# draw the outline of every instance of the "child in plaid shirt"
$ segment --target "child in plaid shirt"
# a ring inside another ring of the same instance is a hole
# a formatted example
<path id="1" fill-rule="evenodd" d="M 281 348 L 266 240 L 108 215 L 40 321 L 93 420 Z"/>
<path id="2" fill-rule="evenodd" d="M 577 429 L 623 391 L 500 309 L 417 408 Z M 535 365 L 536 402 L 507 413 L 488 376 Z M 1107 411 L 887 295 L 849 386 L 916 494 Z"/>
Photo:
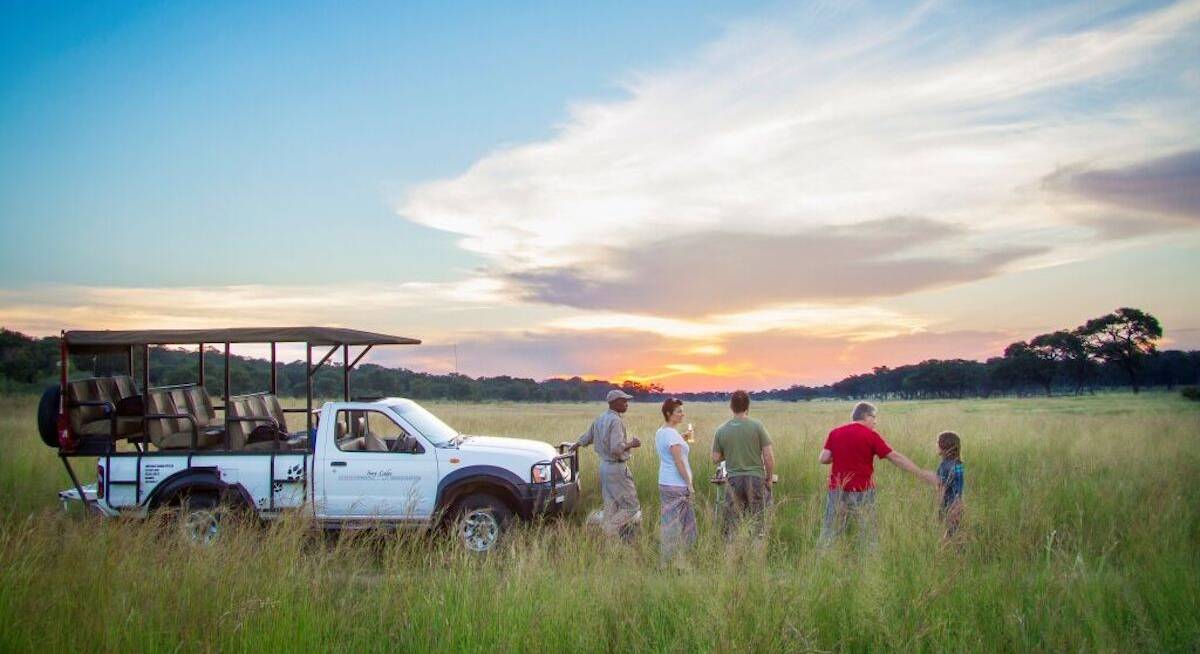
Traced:
<path id="1" fill-rule="evenodd" d="M 957 530 L 961 516 L 963 504 L 962 496 L 964 488 L 964 465 L 960 457 L 961 439 L 956 433 L 947 431 L 939 434 L 937 441 L 939 451 L 942 461 L 937 470 L 937 474 L 943 494 L 940 502 L 939 515 L 946 525 L 945 538 L 952 538 Z"/>

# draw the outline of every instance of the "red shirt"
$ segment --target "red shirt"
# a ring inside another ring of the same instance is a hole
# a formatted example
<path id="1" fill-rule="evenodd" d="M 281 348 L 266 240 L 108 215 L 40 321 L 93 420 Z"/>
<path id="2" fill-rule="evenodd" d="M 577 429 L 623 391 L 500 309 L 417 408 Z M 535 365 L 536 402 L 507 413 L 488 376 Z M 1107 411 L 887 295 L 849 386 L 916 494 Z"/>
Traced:
<path id="1" fill-rule="evenodd" d="M 877 432 L 860 423 L 852 422 L 831 431 L 824 445 L 832 454 L 832 466 L 829 484 L 829 489 L 842 489 L 848 491 L 863 491 L 874 487 L 872 478 L 874 457 L 885 458 L 893 450 Z"/>

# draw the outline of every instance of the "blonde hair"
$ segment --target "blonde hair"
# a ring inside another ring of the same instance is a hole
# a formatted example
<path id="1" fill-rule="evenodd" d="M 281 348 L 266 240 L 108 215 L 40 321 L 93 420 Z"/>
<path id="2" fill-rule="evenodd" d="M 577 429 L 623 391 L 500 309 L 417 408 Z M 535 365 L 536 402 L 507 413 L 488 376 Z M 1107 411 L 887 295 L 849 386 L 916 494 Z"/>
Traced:
<path id="1" fill-rule="evenodd" d="M 855 407 L 852 413 L 852 421 L 858 421 L 862 420 L 869 415 L 875 415 L 877 412 L 876 408 L 873 404 L 866 402 L 859 402 Z"/>

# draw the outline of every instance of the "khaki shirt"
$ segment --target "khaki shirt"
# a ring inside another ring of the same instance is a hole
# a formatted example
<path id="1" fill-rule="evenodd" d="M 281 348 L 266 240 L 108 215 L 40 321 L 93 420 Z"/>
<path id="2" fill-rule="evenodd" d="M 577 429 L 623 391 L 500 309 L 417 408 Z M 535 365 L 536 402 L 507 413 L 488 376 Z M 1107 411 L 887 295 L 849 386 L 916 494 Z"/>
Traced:
<path id="1" fill-rule="evenodd" d="M 612 462 L 622 462 L 628 460 L 630 454 L 625 449 L 627 442 L 627 434 L 621 415 L 609 408 L 594 421 L 587 431 L 577 439 L 578 446 L 594 445 L 597 453 L 602 460 Z"/>

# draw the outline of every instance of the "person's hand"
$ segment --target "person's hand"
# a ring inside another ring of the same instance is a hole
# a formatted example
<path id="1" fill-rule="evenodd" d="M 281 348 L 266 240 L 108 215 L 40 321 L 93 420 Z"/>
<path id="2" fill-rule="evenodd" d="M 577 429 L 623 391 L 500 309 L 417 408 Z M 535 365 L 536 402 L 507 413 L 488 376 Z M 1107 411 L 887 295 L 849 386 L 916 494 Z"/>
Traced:
<path id="1" fill-rule="evenodd" d="M 935 488 L 940 485 L 940 481 L 937 475 L 933 471 L 922 470 L 919 476 L 924 481 L 935 487 Z"/>
<path id="2" fill-rule="evenodd" d="M 695 494 L 694 486 L 690 483 L 687 488 L 688 490 L 688 495 L 690 496 L 694 496 Z"/>
<path id="3" fill-rule="evenodd" d="M 637 448 L 641 446 L 641 441 L 636 437 L 632 437 L 629 441 L 627 445 L 627 449 L 633 449 Z"/>

